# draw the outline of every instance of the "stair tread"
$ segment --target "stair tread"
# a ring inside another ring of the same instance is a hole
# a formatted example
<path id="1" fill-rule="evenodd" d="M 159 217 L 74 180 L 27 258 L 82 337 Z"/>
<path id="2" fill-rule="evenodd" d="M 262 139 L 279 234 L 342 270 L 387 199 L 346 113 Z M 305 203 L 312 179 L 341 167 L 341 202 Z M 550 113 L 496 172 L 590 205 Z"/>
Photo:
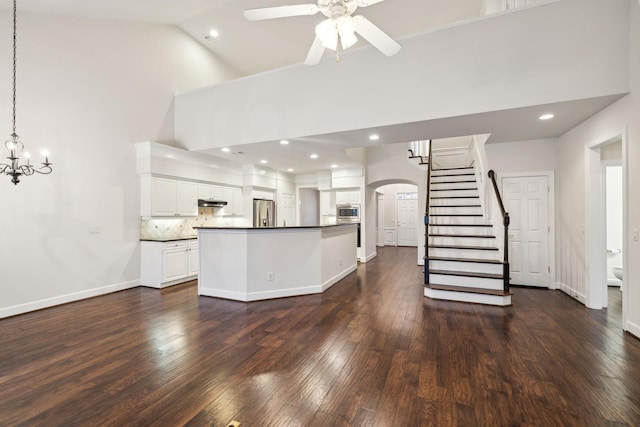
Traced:
<path id="1" fill-rule="evenodd" d="M 442 189 L 431 189 L 430 191 L 469 191 L 478 190 L 477 186 L 473 188 L 460 188 Z"/>
<path id="2" fill-rule="evenodd" d="M 447 285 L 433 284 L 427 284 L 426 287 L 437 290 L 460 292 L 472 293 L 490 295 L 500 296 L 504 296 L 513 295 L 513 292 L 509 290 L 509 291 L 479 288 L 472 288 L 468 287 Z"/>
<path id="3" fill-rule="evenodd" d="M 459 174 L 438 174 L 436 175 L 432 174 L 432 178 L 439 177 L 444 177 L 463 176 L 473 176 L 476 174 L 472 173 L 461 173 Z"/>
<path id="4" fill-rule="evenodd" d="M 503 275 L 501 274 L 485 273 L 464 271 L 442 270 L 434 270 L 430 269 L 429 274 L 447 275 L 465 277 L 485 278 L 490 279 L 503 279 Z"/>
<path id="5" fill-rule="evenodd" d="M 458 170 L 462 170 L 469 169 L 473 170 L 475 168 L 472 166 L 468 166 L 470 167 L 463 167 L 445 168 L 440 168 L 432 170 L 435 172 L 438 171 L 445 171 Z"/>
<path id="6" fill-rule="evenodd" d="M 498 251 L 498 248 L 494 247 L 473 246 L 457 245 L 442 245 L 439 244 L 435 245 L 428 245 L 429 248 L 453 249 L 474 250 L 485 250 Z"/>
<path id="7" fill-rule="evenodd" d="M 493 227 L 493 225 L 491 224 L 442 224 L 430 223 L 429 226 L 436 227 Z"/>
<path id="8" fill-rule="evenodd" d="M 456 205 L 450 204 L 446 204 L 441 205 L 430 205 L 430 208 L 481 208 L 481 205 L 474 205 L 468 204 L 470 205 L 466 205 L 454 204 Z"/>
<path id="9" fill-rule="evenodd" d="M 479 196 L 439 196 L 435 197 L 430 197 L 431 200 L 453 199 L 479 199 Z"/>
<path id="10" fill-rule="evenodd" d="M 500 265 L 504 262 L 497 260 L 480 259 L 474 258 L 465 258 L 443 257 L 433 256 L 428 258 L 431 261 L 436 261 L 459 262 L 479 263 L 486 264 L 495 264 Z"/>
<path id="11" fill-rule="evenodd" d="M 480 214 L 430 214 L 430 216 L 437 217 L 442 217 L 453 216 L 460 217 L 458 216 L 467 217 L 481 217 L 484 215 Z"/>
<path id="12" fill-rule="evenodd" d="M 474 183 L 477 181 L 473 180 L 468 180 L 450 181 L 433 181 L 433 179 L 431 181 L 432 184 L 446 184 L 465 183 Z M 431 178 L 436 178 L 437 177 L 433 177 Z"/>
<path id="13" fill-rule="evenodd" d="M 436 234 L 429 234 L 429 237 L 441 237 L 462 238 L 496 238 L 496 236 L 492 235 L 484 235 L 452 234 L 440 234 L 434 233 Z"/>

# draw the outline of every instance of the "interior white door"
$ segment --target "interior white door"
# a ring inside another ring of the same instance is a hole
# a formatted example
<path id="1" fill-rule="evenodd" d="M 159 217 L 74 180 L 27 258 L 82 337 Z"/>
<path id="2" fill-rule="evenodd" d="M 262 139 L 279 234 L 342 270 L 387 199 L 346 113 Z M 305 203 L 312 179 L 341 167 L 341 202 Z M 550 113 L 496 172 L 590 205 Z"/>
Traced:
<path id="1" fill-rule="evenodd" d="M 282 226 L 291 226 L 295 225 L 295 213 L 294 198 L 293 194 L 287 193 L 282 193 L 282 209 L 280 217 L 282 221 Z"/>
<path id="2" fill-rule="evenodd" d="M 509 240 L 510 275 L 511 283 L 530 286 L 550 287 L 549 248 L 549 236 L 548 185 L 547 176 L 528 176 L 526 177 L 506 177 L 502 179 L 502 184 L 505 206 L 510 215 Z"/>
<path id="3" fill-rule="evenodd" d="M 398 199 L 396 204 L 397 212 L 397 231 L 397 242 L 398 246 L 410 246 L 417 247 L 417 199 Z"/>

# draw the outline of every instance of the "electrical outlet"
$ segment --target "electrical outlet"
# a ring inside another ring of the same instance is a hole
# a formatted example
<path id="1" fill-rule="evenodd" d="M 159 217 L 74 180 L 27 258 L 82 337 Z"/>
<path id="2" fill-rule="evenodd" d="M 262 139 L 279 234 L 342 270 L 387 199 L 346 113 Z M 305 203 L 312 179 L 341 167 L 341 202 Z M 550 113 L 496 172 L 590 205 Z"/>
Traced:
<path id="1" fill-rule="evenodd" d="M 273 281 L 274 279 L 274 273 L 272 272 L 268 272 L 267 275 L 267 280 L 269 281 Z"/>

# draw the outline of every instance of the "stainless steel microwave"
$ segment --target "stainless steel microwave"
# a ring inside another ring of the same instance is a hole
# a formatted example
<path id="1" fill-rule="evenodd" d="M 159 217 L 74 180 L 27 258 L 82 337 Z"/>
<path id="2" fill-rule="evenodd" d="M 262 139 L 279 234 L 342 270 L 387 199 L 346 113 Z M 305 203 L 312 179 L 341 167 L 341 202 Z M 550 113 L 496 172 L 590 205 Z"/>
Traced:
<path id="1" fill-rule="evenodd" d="M 360 205 L 354 204 L 349 205 L 336 205 L 336 217 L 338 222 L 360 222 Z"/>

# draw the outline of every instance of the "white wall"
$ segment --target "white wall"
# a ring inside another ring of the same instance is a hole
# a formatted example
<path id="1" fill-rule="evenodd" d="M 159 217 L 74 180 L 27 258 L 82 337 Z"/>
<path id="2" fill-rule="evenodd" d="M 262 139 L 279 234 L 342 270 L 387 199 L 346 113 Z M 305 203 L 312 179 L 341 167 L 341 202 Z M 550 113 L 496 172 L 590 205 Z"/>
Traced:
<path id="1" fill-rule="evenodd" d="M 605 141 L 626 131 L 627 140 L 628 200 L 627 215 L 629 228 L 627 237 L 628 243 L 627 260 L 640 260 L 640 242 L 631 240 L 631 230 L 640 228 L 640 194 L 629 186 L 640 181 L 640 126 L 640 44 L 640 6 L 637 1 L 628 0 L 630 21 L 630 79 L 631 93 L 562 136 L 559 141 L 559 164 L 558 183 L 559 191 L 557 228 L 559 232 L 557 247 L 557 259 L 559 268 L 557 280 L 576 293 L 586 293 L 586 239 L 585 232 L 587 211 L 586 206 L 586 192 L 593 190 L 587 186 L 586 173 L 585 147 Z M 640 299 L 640 264 L 631 262 L 625 265 L 627 292 L 625 298 L 629 303 L 624 307 L 627 321 L 625 328 L 640 337 L 640 307 L 637 303 Z"/>
<path id="2" fill-rule="evenodd" d="M 137 285 L 140 278 L 139 237 L 139 189 L 134 142 L 146 140 L 170 140 L 173 136 L 172 102 L 174 93 L 221 82 L 235 76 L 235 72 L 184 33 L 172 26 L 148 25 L 19 13 L 18 54 L 18 134 L 32 152 L 45 145 L 50 149 L 54 170 L 51 175 L 26 177 L 15 187 L 6 176 L 0 177 L 0 194 L 4 208 L 0 210 L 0 266 L 2 290 L 0 317 L 110 291 Z M 11 130 L 10 84 L 0 86 L 0 131 L 8 136 Z M 0 40 L 0 57 L 10 64 L 11 42 L 8 31 Z M 12 26 L 10 13 L 3 11 L 0 15 L 0 28 L 7 30 Z M 0 68 L 0 81 L 10 83 L 10 66 Z M 98 227 L 99 234 L 89 234 L 90 227 Z"/>
<path id="3" fill-rule="evenodd" d="M 544 139 L 540 140 L 524 141 L 505 143 L 484 144 L 488 164 L 487 168 L 492 169 L 497 173 L 543 171 L 555 171 L 558 166 L 558 139 Z"/>
<path id="4" fill-rule="evenodd" d="M 340 64 L 329 58 L 314 67 L 292 66 L 176 97 L 176 138 L 193 150 L 237 144 L 275 140 L 422 121 L 628 92 L 628 55 L 627 0 L 565 0 L 506 14 L 491 15 L 477 21 L 401 40 L 402 50 L 390 59 L 371 47 L 344 52 Z M 319 112 L 331 111 L 331 120 L 318 120 Z M 466 134 L 485 133 L 490 130 L 477 128 Z"/>

